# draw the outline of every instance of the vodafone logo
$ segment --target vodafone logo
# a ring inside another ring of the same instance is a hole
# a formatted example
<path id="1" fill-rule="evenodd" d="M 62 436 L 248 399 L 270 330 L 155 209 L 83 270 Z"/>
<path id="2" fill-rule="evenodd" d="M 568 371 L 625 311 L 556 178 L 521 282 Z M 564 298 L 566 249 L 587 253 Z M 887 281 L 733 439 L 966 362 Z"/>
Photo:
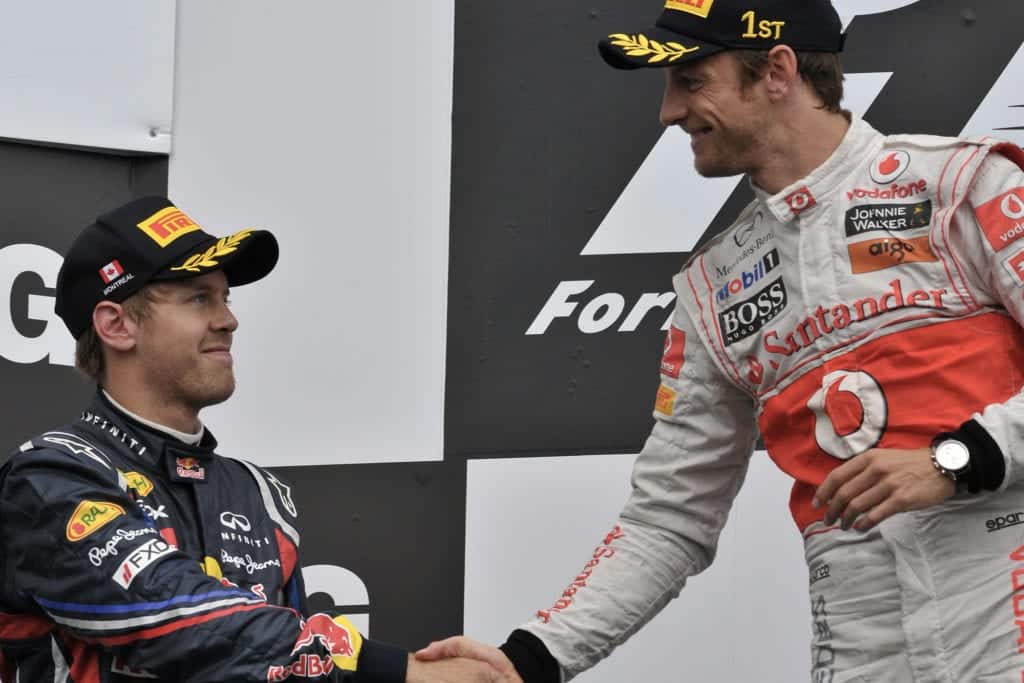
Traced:
<path id="1" fill-rule="evenodd" d="M 785 198 L 785 201 L 795 216 L 801 213 L 814 206 L 816 202 L 808 187 L 802 187 Z"/>
<path id="2" fill-rule="evenodd" d="M 903 175 L 910 163 L 910 156 L 907 152 L 900 150 L 888 151 L 872 164 L 870 171 L 870 176 L 875 182 L 883 185 L 893 182 Z"/>
<path id="3" fill-rule="evenodd" d="M 815 436 L 817 444 L 824 452 L 838 459 L 847 460 L 876 446 L 884 433 L 887 425 L 887 401 L 881 387 L 875 379 L 866 372 L 841 370 L 825 374 L 821 388 L 816 391 L 806 405 L 815 415 Z"/>
<path id="4" fill-rule="evenodd" d="M 1012 220 L 1018 220 L 1024 218 L 1024 203 L 1018 195 L 1014 193 L 1009 193 L 1003 199 L 1000 205 L 1001 210 L 1004 215 Z"/>

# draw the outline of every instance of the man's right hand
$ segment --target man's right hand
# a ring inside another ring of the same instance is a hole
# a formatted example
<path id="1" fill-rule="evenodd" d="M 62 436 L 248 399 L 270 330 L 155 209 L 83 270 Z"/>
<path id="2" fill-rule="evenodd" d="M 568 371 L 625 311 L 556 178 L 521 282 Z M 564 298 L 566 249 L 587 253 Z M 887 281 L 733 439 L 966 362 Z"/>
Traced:
<path id="1" fill-rule="evenodd" d="M 415 658 L 421 662 L 443 663 L 453 658 L 464 658 L 484 663 L 500 676 L 496 680 L 511 683 L 523 683 L 515 668 L 511 662 L 499 648 L 481 643 L 464 636 L 456 636 L 440 641 L 435 641 L 415 654 Z"/>
<path id="2" fill-rule="evenodd" d="M 434 661 L 420 660 L 410 654 L 405 683 L 522 683 L 518 676 L 514 679 L 509 678 L 484 661 L 457 656 L 438 658 Z"/>

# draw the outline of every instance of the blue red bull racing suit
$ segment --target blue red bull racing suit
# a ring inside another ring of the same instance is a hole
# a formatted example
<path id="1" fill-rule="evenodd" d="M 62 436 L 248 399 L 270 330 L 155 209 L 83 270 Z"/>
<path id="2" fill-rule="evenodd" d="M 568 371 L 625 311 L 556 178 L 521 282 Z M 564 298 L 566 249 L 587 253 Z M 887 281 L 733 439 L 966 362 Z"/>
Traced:
<path id="1" fill-rule="evenodd" d="M 306 680 L 399 683 L 405 680 L 406 652 L 365 638 L 345 618 L 307 614 L 299 555 L 297 513 L 289 487 L 267 470 L 216 454 L 217 442 L 208 430 L 194 447 L 134 420 L 100 393 L 78 420 L 29 440 L 0 470 L 0 680 L 111 683 L 145 680 L 188 681 L 273 681 Z"/>
<path id="2" fill-rule="evenodd" d="M 823 166 L 774 196 L 761 191 L 734 224 L 693 257 L 674 279 L 677 301 L 661 369 L 654 428 L 635 464 L 632 494 L 615 526 L 562 595 L 502 646 L 529 683 L 571 678 L 606 656 L 680 592 L 689 577 L 709 566 L 759 430 L 770 458 L 795 480 L 789 508 L 804 539 L 812 607 L 812 681 L 947 682 L 1024 680 L 1024 242 L 1024 152 L 1008 143 L 927 136 L 884 136 L 855 116 L 843 141 Z M 866 533 L 823 524 L 825 509 L 812 507 L 813 493 L 835 467 L 873 448 L 919 449 L 947 431 L 971 445 L 972 472 L 968 486 L 940 505 L 894 515 Z"/>

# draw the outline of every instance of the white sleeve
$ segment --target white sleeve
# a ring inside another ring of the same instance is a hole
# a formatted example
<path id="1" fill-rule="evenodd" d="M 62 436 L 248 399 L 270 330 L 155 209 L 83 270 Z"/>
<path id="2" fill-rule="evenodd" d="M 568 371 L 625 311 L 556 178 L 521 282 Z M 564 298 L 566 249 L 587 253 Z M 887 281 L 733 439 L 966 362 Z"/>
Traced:
<path id="1" fill-rule="evenodd" d="M 1018 353 L 1024 343 L 1024 252 L 1024 153 L 1013 145 L 1001 145 L 986 158 L 975 177 L 965 202 L 957 210 L 952 237 L 958 254 L 966 264 L 968 280 L 978 295 L 980 305 L 1003 310 L 1016 322 L 1015 336 L 1007 339 L 1007 353 Z M 1003 465 L 1002 472 L 994 472 L 985 487 L 1003 489 L 1024 478 L 1024 451 L 1020 447 L 1024 440 L 1024 367 L 1018 367 L 1016 372 L 991 380 L 1012 384 L 1014 393 L 1004 402 L 989 405 L 962 426 L 960 431 L 973 438 L 972 449 L 981 448 L 986 462 Z"/>
<path id="2" fill-rule="evenodd" d="M 535 619 L 521 627 L 539 638 L 561 666 L 566 680 L 595 665 L 660 611 L 683 587 L 687 578 L 707 568 L 713 560 L 722 527 L 745 476 L 756 435 L 752 399 L 730 383 L 717 370 L 686 312 L 677 303 L 672 326 L 668 333 L 654 415 L 656 423 L 637 460 L 632 476 L 632 492 L 614 528 L 597 546 L 580 573 L 550 608 L 539 610 Z"/>

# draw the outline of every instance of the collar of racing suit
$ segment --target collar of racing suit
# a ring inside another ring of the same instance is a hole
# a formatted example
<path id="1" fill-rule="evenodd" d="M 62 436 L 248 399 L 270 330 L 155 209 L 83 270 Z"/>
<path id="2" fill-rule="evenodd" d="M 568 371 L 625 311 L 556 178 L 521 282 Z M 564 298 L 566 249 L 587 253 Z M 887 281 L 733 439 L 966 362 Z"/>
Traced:
<path id="1" fill-rule="evenodd" d="M 88 428 L 102 433 L 105 439 L 113 439 L 123 445 L 132 456 L 148 466 L 165 470 L 172 481 L 197 484 L 206 483 L 208 470 L 213 466 L 217 440 L 210 430 L 204 427 L 200 441 L 195 444 L 189 444 L 157 428 L 139 420 L 113 403 L 101 389 L 97 391 L 92 401 L 79 420 Z"/>
<path id="2" fill-rule="evenodd" d="M 130 411 L 113 398 L 107 390 L 100 388 L 102 396 L 116 409 L 125 416 L 135 421 L 152 429 L 163 433 L 189 445 L 195 445 L 201 442 L 205 430 L 205 426 L 201 424 L 199 430 L 195 433 L 190 433 L 179 431 L 146 419 Z"/>
<path id="3" fill-rule="evenodd" d="M 793 222 L 801 212 L 814 206 L 822 200 L 831 196 L 839 187 L 841 182 L 849 179 L 850 169 L 864 163 L 881 150 L 884 143 L 884 136 L 855 113 L 851 115 L 851 123 L 840 144 L 827 160 L 807 175 L 772 196 L 752 182 L 748 181 L 759 203 L 763 206 L 782 224 Z"/>

